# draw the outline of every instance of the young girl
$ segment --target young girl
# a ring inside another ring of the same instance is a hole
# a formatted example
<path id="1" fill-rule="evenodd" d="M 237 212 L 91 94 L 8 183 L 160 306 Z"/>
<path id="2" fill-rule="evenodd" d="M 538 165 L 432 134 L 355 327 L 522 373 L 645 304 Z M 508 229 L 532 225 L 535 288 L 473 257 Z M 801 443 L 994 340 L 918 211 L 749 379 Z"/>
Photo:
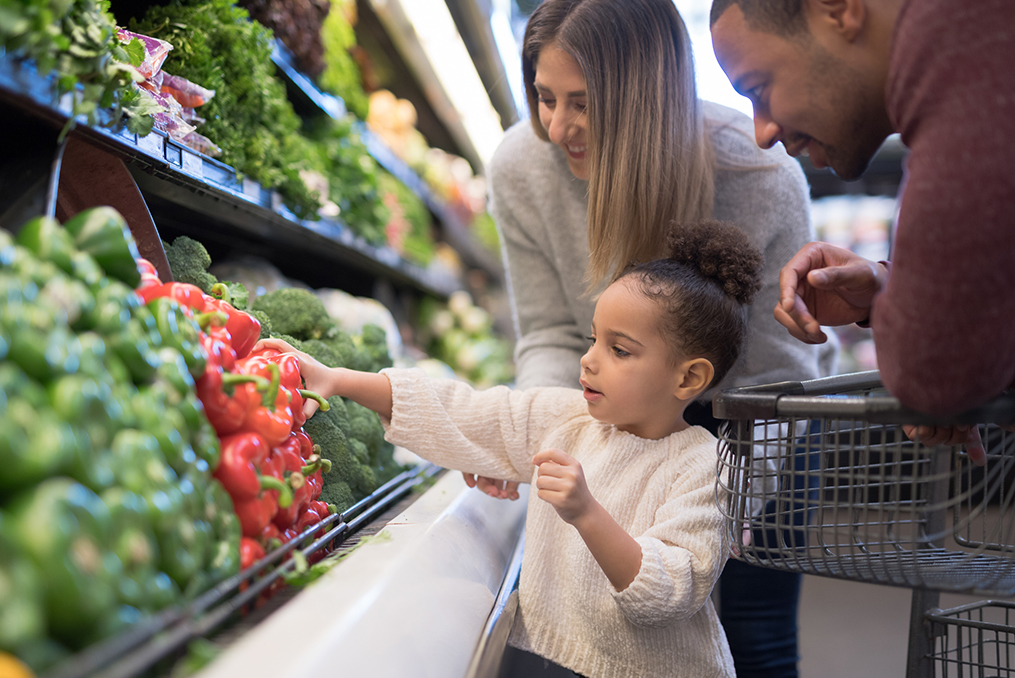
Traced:
<path id="1" fill-rule="evenodd" d="M 520 608 L 509 643 L 591 678 L 630 676 L 735 676 L 730 650 L 709 596 L 726 560 L 728 547 L 715 497 L 716 439 L 707 430 L 684 422 L 684 408 L 733 366 L 745 341 L 749 304 L 758 287 L 762 258 L 739 229 L 716 221 L 676 229 L 670 239 L 671 257 L 629 267 L 599 296 L 591 328 L 591 346 L 581 360 L 581 391 L 564 388 L 509 389 L 501 386 L 480 392 L 457 380 L 430 380 L 419 369 L 388 369 L 379 374 L 328 368 L 297 351 L 306 386 L 324 396 L 343 395 L 377 412 L 385 422 L 388 440 L 448 468 L 535 484 L 528 504 L 526 545 L 519 589 Z M 294 349 L 280 340 L 265 340 L 263 344 L 285 352 Z"/>

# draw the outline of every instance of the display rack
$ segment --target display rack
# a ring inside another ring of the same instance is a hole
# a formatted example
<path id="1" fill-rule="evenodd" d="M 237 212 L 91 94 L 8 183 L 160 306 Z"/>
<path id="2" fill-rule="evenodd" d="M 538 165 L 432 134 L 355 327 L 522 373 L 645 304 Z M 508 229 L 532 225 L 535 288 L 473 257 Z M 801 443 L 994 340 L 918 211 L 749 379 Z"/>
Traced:
<path id="1" fill-rule="evenodd" d="M 82 678 L 99 675 L 105 678 L 123 678 L 140 675 L 158 664 L 179 654 L 192 639 L 209 635 L 246 607 L 254 603 L 268 587 L 294 569 L 297 563 L 291 556 L 297 549 L 306 558 L 327 547 L 336 548 L 373 521 L 397 501 L 442 470 L 434 464 L 424 464 L 399 475 L 342 513 L 332 515 L 307 529 L 297 537 L 273 550 L 247 569 L 221 582 L 186 606 L 170 608 L 133 626 L 128 632 L 111 638 L 68 659 L 44 674 L 42 678 Z"/>
<path id="2" fill-rule="evenodd" d="M 392 248 L 372 246 L 338 220 L 321 218 L 318 222 L 297 217 L 283 205 L 278 194 L 249 179 L 239 179 L 232 167 L 199 153 L 156 131 L 142 138 L 125 130 L 77 124 L 72 133 L 108 150 L 124 160 L 142 191 L 164 239 L 177 234 L 191 235 L 206 243 L 211 251 L 222 248 L 267 256 L 285 272 L 286 266 L 325 276 L 331 284 L 361 294 L 363 277 L 388 279 L 393 284 L 444 298 L 462 285 L 453 275 L 422 268 L 402 259 Z M 70 120 L 72 93 L 58 98 L 53 78 L 39 73 L 31 64 L 0 54 L 0 102 L 60 129 Z"/>

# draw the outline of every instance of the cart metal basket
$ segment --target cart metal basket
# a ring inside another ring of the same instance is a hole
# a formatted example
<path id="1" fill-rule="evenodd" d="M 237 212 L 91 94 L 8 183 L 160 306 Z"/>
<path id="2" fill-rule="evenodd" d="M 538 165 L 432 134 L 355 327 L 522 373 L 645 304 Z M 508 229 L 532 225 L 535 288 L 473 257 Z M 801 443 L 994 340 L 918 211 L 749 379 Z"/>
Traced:
<path id="1" fill-rule="evenodd" d="M 766 567 L 871 583 L 981 595 L 1012 596 L 1015 591 L 1015 434 L 997 426 L 1015 422 L 1015 394 L 1006 394 L 983 407 L 948 420 L 936 420 L 906 409 L 883 389 L 876 371 L 822 379 L 726 390 L 714 399 L 714 415 L 721 419 L 717 493 L 733 545 L 741 560 Z M 987 455 L 986 466 L 975 466 L 961 447 L 929 446 L 907 439 L 902 424 L 952 425 L 977 423 Z"/>
<path id="2" fill-rule="evenodd" d="M 934 640 L 930 656 L 938 678 L 991 678 L 1000 677 L 1011 678 L 1015 673 L 1015 603 L 1001 601 L 986 600 L 946 610 L 934 609 L 925 616 L 930 628 L 930 633 Z"/>

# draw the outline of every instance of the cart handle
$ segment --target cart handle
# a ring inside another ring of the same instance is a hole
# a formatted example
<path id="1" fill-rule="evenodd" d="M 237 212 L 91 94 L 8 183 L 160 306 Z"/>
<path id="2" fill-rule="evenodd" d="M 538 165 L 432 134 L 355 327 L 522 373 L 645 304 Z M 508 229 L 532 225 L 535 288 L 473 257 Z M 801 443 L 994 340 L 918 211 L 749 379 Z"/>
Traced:
<path id="1" fill-rule="evenodd" d="M 783 417 L 848 419 L 881 424 L 910 424 L 944 426 L 985 423 L 1007 425 L 1015 423 L 1015 392 L 1006 392 L 979 407 L 951 417 L 937 417 L 905 408 L 895 397 L 888 395 L 846 395 L 852 393 L 882 388 L 879 372 L 875 370 L 803 381 L 791 381 L 726 389 L 713 398 L 713 413 L 716 418 L 731 420 L 773 419 Z"/>

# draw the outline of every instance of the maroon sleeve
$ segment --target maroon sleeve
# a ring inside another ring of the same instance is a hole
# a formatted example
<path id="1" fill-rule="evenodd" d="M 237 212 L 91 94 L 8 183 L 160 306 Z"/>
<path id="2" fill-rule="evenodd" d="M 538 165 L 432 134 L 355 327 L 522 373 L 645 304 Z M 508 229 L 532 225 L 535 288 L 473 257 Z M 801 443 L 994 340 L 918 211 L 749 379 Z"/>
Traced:
<path id="1" fill-rule="evenodd" d="M 951 414 L 982 403 L 1008 387 L 1015 379 L 1015 170 L 1010 160 L 1015 154 L 1015 39 L 1015 15 L 1008 0 L 909 0 L 900 15 L 894 40 L 887 94 L 893 124 L 911 150 L 893 252 L 891 276 L 885 292 L 876 299 L 871 321 L 884 385 L 908 407 L 936 414 Z"/>

